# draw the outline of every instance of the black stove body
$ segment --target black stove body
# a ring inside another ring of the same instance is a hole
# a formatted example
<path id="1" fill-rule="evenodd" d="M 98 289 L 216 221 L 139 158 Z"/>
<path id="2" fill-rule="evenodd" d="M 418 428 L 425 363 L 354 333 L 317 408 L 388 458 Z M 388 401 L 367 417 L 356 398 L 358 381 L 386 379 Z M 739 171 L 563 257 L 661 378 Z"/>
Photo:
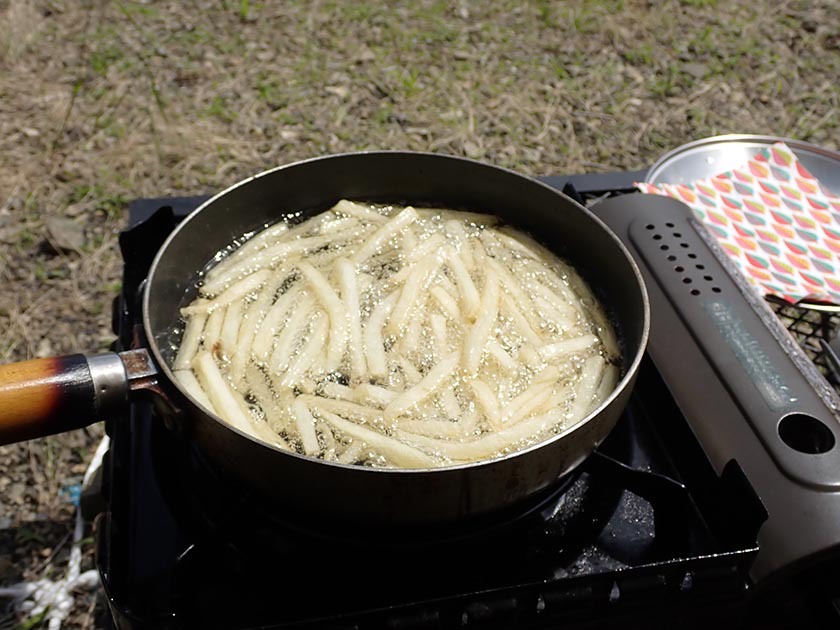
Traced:
<path id="1" fill-rule="evenodd" d="M 116 628 L 311 628 L 345 630 L 461 628 L 704 628 L 715 622 L 730 627 L 824 627 L 840 622 L 840 490 L 836 420 L 829 410 L 836 398 L 784 342 L 761 303 L 747 302 L 681 204 L 629 194 L 642 172 L 545 178 L 547 182 L 586 202 L 630 246 L 647 279 L 653 314 L 650 346 L 630 405 L 609 438 L 569 480 L 511 515 L 406 540 L 332 530 L 326 523 L 307 523 L 216 475 L 191 445 L 167 428 L 152 406 L 138 401 L 125 416 L 106 422 L 112 444 L 103 468 L 104 509 L 97 522 L 97 559 Z M 203 201 L 199 197 L 135 201 L 130 210 L 131 228 L 120 236 L 125 263 L 123 294 L 115 304 L 115 330 L 126 348 L 139 330 L 141 285 L 157 249 L 180 218 Z"/>

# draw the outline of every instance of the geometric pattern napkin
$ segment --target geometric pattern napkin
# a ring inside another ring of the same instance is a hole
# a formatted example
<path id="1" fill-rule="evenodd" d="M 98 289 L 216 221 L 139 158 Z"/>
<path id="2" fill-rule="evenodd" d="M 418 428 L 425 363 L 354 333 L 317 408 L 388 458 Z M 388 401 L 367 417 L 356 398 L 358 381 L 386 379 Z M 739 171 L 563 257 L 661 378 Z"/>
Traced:
<path id="1" fill-rule="evenodd" d="M 776 295 L 792 303 L 805 299 L 840 304 L 840 197 L 827 189 L 802 165 L 788 146 L 781 142 L 762 149 L 745 164 L 738 168 L 687 184 L 635 184 L 642 192 L 670 196 L 688 205 L 759 293 Z"/>

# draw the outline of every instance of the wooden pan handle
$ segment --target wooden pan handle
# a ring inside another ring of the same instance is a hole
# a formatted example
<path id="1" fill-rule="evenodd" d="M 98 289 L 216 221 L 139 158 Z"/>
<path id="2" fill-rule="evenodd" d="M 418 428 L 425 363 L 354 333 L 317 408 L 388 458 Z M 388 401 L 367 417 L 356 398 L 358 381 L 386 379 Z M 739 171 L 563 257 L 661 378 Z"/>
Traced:
<path id="1" fill-rule="evenodd" d="M 86 426 L 100 419 L 105 411 L 127 399 L 128 381 L 122 361 L 116 352 L 92 356 L 78 354 L 33 360 L 0 366 L 0 445 L 62 432 Z"/>

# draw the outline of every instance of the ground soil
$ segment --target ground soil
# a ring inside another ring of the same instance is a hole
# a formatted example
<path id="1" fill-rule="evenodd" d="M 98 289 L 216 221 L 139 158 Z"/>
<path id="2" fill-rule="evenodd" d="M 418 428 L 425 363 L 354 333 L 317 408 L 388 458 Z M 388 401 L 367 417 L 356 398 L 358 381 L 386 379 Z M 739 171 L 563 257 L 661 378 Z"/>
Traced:
<path id="1" fill-rule="evenodd" d="M 786 135 L 837 150 L 840 139 L 840 4 L 837 0 L 724 2 L 712 0 L 489 1 L 341 2 L 337 0 L 258 2 L 235 0 L 169 2 L 0 0 L 0 362 L 106 347 L 111 343 L 110 302 L 121 286 L 117 234 L 125 223 L 127 202 L 136 197 L 207 194 L 269 167 L 327 153 L 368 149 L 412 149 L 463 155 L 533 174 L 639 169 L 668 150 L 696 138 L 729 132 Z M 75 507 L 68 500 L 103 432 L 99 427 L 0 449 L 0 585 L 64 574 Z M 101 597 L 80 593 L 64 627 L 92 628 L 101 623 Z M 0 628 L 39 628 L 45 624 L 0 602 Z M 83 540 L 86 567 L 92 566 L 90 540 Z"/>

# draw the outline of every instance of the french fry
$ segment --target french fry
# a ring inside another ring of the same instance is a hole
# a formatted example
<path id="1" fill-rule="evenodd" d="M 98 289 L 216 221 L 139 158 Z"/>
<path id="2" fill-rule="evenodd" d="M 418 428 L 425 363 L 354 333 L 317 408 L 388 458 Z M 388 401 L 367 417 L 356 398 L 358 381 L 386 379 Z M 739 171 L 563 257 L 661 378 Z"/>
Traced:
<path id="1" fill-rule="evenodd" d="M 363 452 L 363 442 L 355 440 L 337 457 L 339 463 L 346 464 L 353 464 L 358 462 Z"/>
<path id="2" fill-rule="evenodd" d="M 529 257 L 538 259 L 538 255 L 518 239 L 513 237 L 502 231 L 498 230 L 491 232 L 485 230 L 482 234 L 482 238 L 487 242 L 494 242 L 493 244 L 503 249 L 507 249 Z"/>
<path id="3" fill-rule="evenodd" d="M 242 320 L 242 312 L 244 307 L 244 303 L 240 301 L 232 304 L 227 308 L 224 321 L 222 327 L 219 343 L 222 354 L 227 358 L 231 357 L 236 348 L 236 344 L 239 334 L 239 330 Z"/>
<path id="4" fill-rule="evenodd" d="M 594 403 L 594 396 L 597 391 L 605 365 L 603 358 L 597 355 L 588 358 L 584 363 L 579 378 L 575 399 L 570 410 L 566 415 L 567 426 L 571 426 L 585 417 L 593 407 Z"/>
<path id="5" fill-rule="evenodd" d="M 436 255 L 439 249 L 445 245 L 446 239 L 440 233 L 436 233 L 431 236 L 421 241 L 417 246 L 406 253 L 406 258 L 408 262 L 413 263 L 418 261 L 429 255 Z"/>
<path id="6" fill-rule="evenodd" d="M 173 364 L 174 370 L 189 370 L 194 356 L 198 350 L 207 319 L 207 315 L 201 314 L 189 318 L 185 326 L 180 346 Z"/>
<path id="7" fill-rule="evenodd" d="M 361 313 L 356 275 L 353 264 L 347 258 L 340 258 L 335 263 L 339 286 L 346 314 L 349 331 L 348 343 L 350 352 L 350 366 L 352 378 L 361 378 L 367 373 L 367 367 L 362 339 Z"/>
<path id="8" fill-rule="evenodd" d="M 326 398 L 320 396 L 302 395 L 301 397 L 311 409 L 324 410 L 338 414 L 344 417 L 352 418 L 358 421 L 369 424 L 382 420 L 383 414 L 382 410 L 367 406 L 346 401 Z"/>
<path id="9" fill-rule="evenodd" d="M 285 223 L 279 223 L 254 233 L 231 253 L 219 261 L 207 274 L 208 279 L 230 275 L 228 271 L 270 245 L 282 240 L 290 231 L 289 225 Z"/>
<path id="10" fill-rule="evenodd" d="M 506 372 L 514 372 L 519 369 L 519 364 L 508 353 L 496 339 L 490 339 L 487 345 L 487 351 Z"/>
<path id="11" fill-rule="evenodd" d="M 523 343 L 519 349 L 518 356 L 520 361 L 525 365 L 533 368 L 543 363 L 542 359 L 534 348 L 530 343 Z"/>
<path id="12" fill-rule="evenodd" d="M 542 406 L 544 402 L 550 398 L 553 392 L 553 388 L 551 383 L 546 383 L 546 386 L 536 392 L 516 408 L 509 410 L 506 408 L 503 412 L 503 417 L 506 425 L 513 425 L 530 416 L 538 409 Z"/>
<path id="13" fill-rule="evenodd" d="M 495 216 L 462 210 L 458 210 L 458 219 L 471 227 L 491 227 L 497 225 L 500 219 Z M 438 216 L 445 212 L 449 212 L 438 208 L 417 208 L 418 213 L 425 214 L 429 216 Z"/>
<path id="14" fill-rule="evenodd" d="M 238 338 L 231 362 L 230 371 L 230 378 L 233 383 L 238 386 L 244 378 L 245 369 L 247 364 L 252 359 L 253 344 L 257 331 L 270 308 L 274 296 L 284 280 L 284 274 L 278 274 L 267 283 L 265 290 L 261 292 L 247 310 L 240 326 Z"/>
<path id="15" fill-rule="evenodd" d="M 216 413 L 234 427 L 247 435 L 254 435 L 258 438 L 269 443 L 278 444 L 278 436 L 270 431 L 265 423 L 257 424 L 240 406 L 241 396 L 231 388 L 220 372 L 210 352 L 202 351 L 195 356 L 193 363 L 193 368 L 200 383 L 211 402 Z"/>
<path id="16" fill-rule="evenodd" d="M 442 310 L 448 317 L 454 321 L 460 321 L 461 318 L 460 309 L 456 300 L 452 297 L 450 293 L 441 286 L 433 286 L 430 292 L 432 296 L 436 299 Z"/>
<path id="17" fill-rule="evenodd" d="M 217 355 L 219 349 L 218 346 L 223 324 L 227 309 L 223 307 L 215 310 L 208 316 L 202 339 L 202 348 Z"/>
<path id="18" fill-rule="evenodd" d="M 610 324 L 604 311 L 598 306 L 598 302 L 590 288 L 578 274 L 571 272 L 566 272 L 570 288 L 580 301 L 589 317 L 594 321 L 599 337 L 604 346 L 605 353 L 614 360 L 621 358 L 621 352 L 615 334 L 614 328 Z"/>
<path id="19" fill-rule="evenodd" d="M 404 252 L 402 253 L 414 251 L 417 247 L 418 243 L 417 236 L 412 229 L 406 229 L 402 231 L 402 237 L 401 248 Z"/>
<path id="20" fill-rule="evenodd" d="M 568 295 L 562 295 L 553 291 L 544 284 L 538 280 L 531 283 L 529 287 L 535 296 L 542 298 L 556 312 L 562 317 L 564 322 L 572 323 L 576 320 L 579 310 L 572 305 L 577 301 L 573 299 L 573 295 L 571 300 Z"/>
<path id="21" fill-rule="evenodd" d="M 488 341 L 496 324 L 499 310 L 499 284 L 498 277 L 492 269 L 486 269 L 484 293 L 481 298 L 479 315 L 470 331 L 468 332 L 463 353 L 463 365 L 468 375 L 476 375 Z"/>
<path id="22" fill-rule="evenodd" d="M 382 331 L 385 321 L 398 298 L 398 292 L 393 292 L 373 310 L 367 321 L 364 330 L 364 340 L 369 375 L 376 377 L 384 377 L 387 373 L 387 360 L 385 355 Z"/>
<path id="23" fill-rule="evenodd" d="M 434 344 L 434 351 L 438 359 L 449 353 L 449 348 L 447 344 L 447 329 L 446 320 L 443 316 L 433 312 L 429 317 L 429 324 L 432 332 L 432 336 Z"/>
<path id="24" fill-rule="evenodd" d="M 286 427 L 288 418 L 287 415 L 282 408 L 283 404 L 280 396 L 277 396 L 271 389 L 268 382 L 267 377 L 256 364 L 252 363 L 246 367 L 245 376 L 245 383 L 242 390 L 247 392 L 257 403 L 266 415 L 266 418 L 275 418 Z"/>
<path id="25" fill-rule="evenodd" d="M 398 299 L 389 316 L 386 329 L 389 334 L 396 334 L 402 326 L 406 317 L 423 295 L 436 274 L 441 262 L 440 257 L 430 253 L 427 257 L 416 263 L 401 289 Z"/>
<path id="26" fill-rule="evenodd" d="M 291 311 L 285 326 L 275 340 L 274 349 L 269 360 L 270 372 L 277 373 L 283 371 L 289 363 L 296 345 L 304 333 L 315 313 L 315 301 L 310 295 L 304 295 Z"/>
<path id="27" fill-rule="evenodd" d="M 550 361 L 559 357 L 562 358 L 571 354 L 575 354 L 585 352 L 589 350 L 599 341 L 595 335 L 589 334 L 578 337 L 568 339 L 544 346 L 538 349 L 538 353 L 541 358 L 546 361 Z"/>
<path id="28" fill-rule="evenodd" d="M 412 386 L 418 383 L 422 380 L 423 376 L 420 372 L 414 365 L 408 357 L 400 356 L 397 360 L 400 369 L 404 375 L 407 383 Z"/>
<path id="29" fill-rule="evenodd" d="M 537 407 L 533 410 L 535 414 L 542 414 L 557 409 L 561 409 L 565 407 L 569 401 L 573 399 L 574 395 L 574 388 L 572 384 L 568 383 L 562 385 L 553 387 L 550 391 L 550 395 Z"/>
<path id="30" fill-rule="evenodd" d="M 363 263 L 379 249 L 384 244 L 417 219 L 417 214 L 413 208 L 407 207 L 401 211 L 378 228 L 376 232 L 358 249 L 351 259 L 357 266 Z"/>
<path id="31" fill-rule="evenodd" d="M 323 444 L 323 453 L 324 459 L 331 461 L 335 461 L 338 444 L 332 429 L 326 422 L 317 422 L 315 425 L 316 433 L 319 438 L 319 442 Z"/>
<path id="32" fill-rule="evenodd" d="M 332 211 L 350 216 L 366 222 L 383 223 L 387 221 L 388 217 L 365 205 L 342 199 L 332 209 Z"/>
<path id="33" fill-rule="evenodd" d="M 252 345 L 254 356 L 260 361 L 265 361 L 270 357 L 275 339 L 284 323 L 288 327 L 290 322 L 286 323 L 289 310 L 300 297 L 302 290 L 301 283 L 295 283 L 280 295 L 257 326 Z"/>
<path id="34" fill-rule="evenodd" d="M 554 305 L 546 300 L 542 296 L 534 295 L 533 302 L 537 312 L 542 317 L 545 327 L 562 333 L 568 330 L 574 321 L 574 316 L 560 312 Z"/>
<path id="35" fill-rule="evenodd" d="M 467 269 L 471 270 L 475 268 L 475 263 L 469 243 L 469 238 L 463 225 L 460 220 L 451 219 L 444 222 L 444 232 L 449 242 L 456 241 L 458 251 Z"/>
<path id="36" fill-rule="evenodd" d="M 401 333 L 400 348 L 404 354 L 413 354 L 417 349 L 423 335 L 423 328 L 426 321 L 425 304 L 421 299 L 417 305 L 411 317 L 409 317 L 407 325 L 400 327 L 399 332 Z"/>
<path id="37" fill-rule="evenodd" d="M 541 263 L 547 259 L 546 252 L 543 246 L 527 235 L 521 232 L 512 233 L 507 227 L 502 227 L 493 234 L 503 245 L 513 250 L 517 250 L 529 258 Z"/>
<path id="38" fill-rule="evenodd" d="M 438 275 L 437 280 L 438 285 L 444 289 L 453 299 L 457 299 L 459 296 L 459 292 L 458 288 L 452 280 L 451 281 L 445 273 Z M 446 251 L 444 250 L 441 255 L 446 256 Z"/>
<path id="39" fill-rule="evenodd" d="M 480 307 L 480 299 L 479 294 L 463 261 L 457 252 L 451 247 L 447 247 L 445 261 L 455 277 L 455 281 L 458 288 L 461 301 L 460 307 L 463 313 L 469 320 L 474 321 Z"/>
<path id="40" fill-rule="evenodd" d="M 340 217 L 334 216 L 327 220 L 323 221 L 319 227 L 318 233 L 322 235 L 339 233 L 351 230 L 361 229 L 358 219 L 351 217 Z"/>
<path id="41" fill-rule="evenodd" d="M 208 275 L 208 279 L 200 289 L 202 295 L 211 296 L 215 295 L 221 291 L 227 286 L 241 278 L 245 279 L 256 273 L 260 273 L 274 266 L 281 261 L 288 261 L 291 256 L 299 255 L 330 244 L 335 245 L 335 235 L 323 235 L 303 238 L 280 243 L 261 250 L 252 257 L 227 270 L 225 275 Z"/>
<path id="42" fill-rule="evenodd" d="M 517 332 L 525 341 L 538 346 L 542 344 L 542 338 L 534 329 L 528 319 L 519 308 L 512 298 L 503 291 L 500 298 L 500 303 L 503 313 L 510 317 L 515 327 Z"/>
<path id="43" fill-rule="evenodd" d="M 213 405 L 191 369 L 175 369 L 174 374 L 180 385 L 199 403 L 212 413 L 216 413 L 215 409 Z"/>
<path id="44" fill-rule="evenodd" d="M 314 362 L 324 346 L 329 327 L 328 317 L 319 311 L 312 319 L 311 331 L 298 354 L 292 361 L 287 371 L 280 379 L 280 386 L 290 388 L 295 386 L 303 377 L 306 372 Z"/>
<path id="45" fill-rule="evenodd" d="M 363 403 L 370 403 L 379 407 L 383 407 L 392 401 L 398 394 L 397 392 L 375 385 L 369 383 L 365 383 L 358 386 L 354 389 L 355 398 L 356 402 Z"/>
<path id="46" fill-rule="evenodd" d="M 425 419 L 421 420 L 411 419 L 405 419 L 398 421 L 397 426 L 400 430 L 415 434 L 434 438 L 451 439 L 456 439 L 464 436 L 464 432 L 463 428 L 459 423 L 448 420 L 432 419 Z"/>
<path id="47" fill-rule="evenodd" d="M 317 412 L 321 417 L 342 433 L 356 439 L 364 442 L 394 464 L 409 468 L 430 468 L 440 466 L 442 462 L 420 450 L 370 429 L 356 424 L 322 409 Z"/>
<path id="48" fill-rule="evenodd" d="M 324 381 L 318 389 L 325 396 L 331 398 L 348 401 L 352 402 L 356 400 L 356 393 L 355 389 L 332 381 Z"/>
<path id="49" fill-rule="evenodd" d="M 460 353 L 456 351 L 445 357 L 426 374 L 419 383 L 399 395 L 385 407 L 384 416 L 386 421 L 393 419 L 400 415 L 432 394 L 445 381 L 453 376 L 458 364 Z"/>
<path id="50" fill-rule="evenodd" d="M 617 367 L 613 365 L 607 365 L 604 370 L 604 372 L 595 397 L 597 401 L 603 401 L 614 391 L 619 379 L 620 373 Z"/>
<path id="51" fill-rule="evenodd" d="M 524 338 L 534 344 L 540 338 L 535 331 L 540 329 L 540 323 L 534 312 L 533 300 L 524 289 L 520 280 L 504 265 L 496 259 L 488 258 L 487 262 L 489 267 L 493 269 L 498 276 L 503 290 L 502 294 L 505 299 L 504 303 L 509 313 L 517 324 Z"/>
<path id="52" fill-rule="evenodd" d="M 206 314 L 216 308 L 237 302 L 241 302 L 245 298 L 259 289 L 268 279 L 271 275 L 270 271 L 264 269 L 251 274 L 233 284 L 216 297 L 210 300 L 199 300 L 193 305 L 181 309 L 182 315 L 194 315 L 203 313 Z"/>
<path id="53" fill-rule="evenodd" d="M 346 349 L 348 332 L 347 316 L 344 305 L 341 300 L 322 274 L 307 262 L 301 262 L 298 267 L 302 274 L 312 288 L 316 297 L 326 311 L 329 318 L 329 346 L 328 344 L 326 371 L 336 370 Z"/>
<path id="54" fill-rule="evenodd" d="M 521 416 L 520 411 L 523 407 L 526 409 L 525 415 L 534 408 L 539 406 L 548 395 L 550 395 L 553 384 L 551 381 L 543 380 L 537 380 L 535 382 L 504 406 L 501 411 L 502 424 L 510 424 L 515 416 Z"/>
<path id="55" fill-rule="evenodd" d="M 498 430 L 502 429 L 501 412 L 497 394 L 483 381 L 479 378 L 475 378 L 467 381 L 468 385 L 474 393 L 475 399 L 479 406 L 482 410 L 488 422 L 493 429 Z"/>
<path id="56" fill-rule="evenodd" d="M 300 397 L 296 397 L 292 407 L 299 436 L 300 436 L 303 449 L 305 454 L 313 456 L 317 455 L 321 450 L 318 440 L 315 428 L 316 421 L 306 404 Z"/>
<path id="57" fill-rule="evenodd" d="M 531 382 L 533 384 L 544 382 L 548 382 L 555 383 L 563 377 L 565 371 L 566 371 L 572 366 L 562 365 L 563 366 L 555 365 L 546 365 L 536 374 L 535 374 Z"/>
<path id="58" fill-rule="evenodd" d="M 469 409 L 465 411 L 459 422 L 464 436 L 468 437 L 477 435 L 480 431 L 479 426 L 479 413 L 476 405 L 470 405 Z"/>
<path id="59" fill-rule="evenodd" d="M 494 456 L 522 441 L 538 438 L 557 424 L 562 419 L 557 411 L 552 412 L 531 418 L 498 432 L 485 435 L 474 440 L 458 442 L 445 441 L 410 433 L 397 429 L 394 434 L 402 441 L 441 455 L 449 459 L 459 461 L 473 461 Z"/>
<path id="60" fill-rule="evenodd" d="M 439 392 L 438 397 L 441 407 L 449 420 L 457 421 L 462 415 L 462 410 L 454 390 L 450 388 L 444 388 Z"/>
<path id="61" fill-rule="evenodd" d="M 313 379 L 308 376 L 303 376 L 295 382 L 294 389 L 297 391 L 307 394 L 314 394 L 318 388 L 318 383 Z M 325 354 L 323 347 L 320 354 Z"/>
<path id="62" fill-rule="evenodd" d="M 472 254 L 475 268 L 482 269 L 487 267 L 489 258 L 487 252 L 479 239 L 473 238 L 471 244 Z"/>

